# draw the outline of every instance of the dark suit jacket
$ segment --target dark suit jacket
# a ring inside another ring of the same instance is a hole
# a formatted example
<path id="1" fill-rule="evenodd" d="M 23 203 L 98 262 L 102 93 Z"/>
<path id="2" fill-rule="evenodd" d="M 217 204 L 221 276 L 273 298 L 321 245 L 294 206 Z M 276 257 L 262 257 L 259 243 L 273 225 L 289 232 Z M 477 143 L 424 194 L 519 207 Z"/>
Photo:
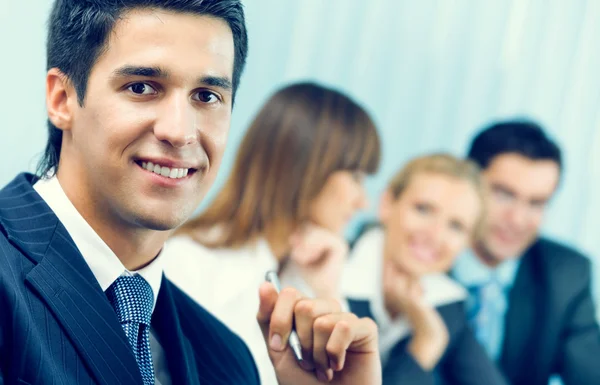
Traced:
<path id="1" fill-rule="evenodd" d="M 0 192 L 0 384 L 77 384 L 130 385 L 143 384 L 134 356 L 115 314 L 105 295 L 63 225 L 32 187 L 34 178 L 30 175 L 21 174 Z M 152 325 L 164 349 L 173 384 L 259 384 L 258 374 L 251 354 L 243 342 L 221 323 L 190 299 L 163 276 L 162 283 L 152 321 Z"/>
<path id="2" fill-rule="evenodd" d="M 589 260 L 574 250 L 546 239 L 539 239 L 526 253 L 522 260 L 509 296 L 509 304 L 506 316 L 505 337 L 500 362 L 501 367 L 512 385 L 547 385 L 551 374 L 556 373 L 560 375 L 565 385 L 600 385 L 600 331 L 595 318 L 596 314 L 591 292 L 591 270 Z"/>
<path id="3" fill-rule="evenodd" d="M 408 352 L 409 337 L 402 340 L 393 348 L 386 364 L 383 368 L 383 385 L 431 385 L 436 384 L 459 385 L 505 385 L 506 383 L 503 377 L 492 362 L 488 359 L 486 353 L 476 340 L 467 324 L 464 306 L 464 302 L 457 302 L 436 308 L 447 326 L 450 339 L 447 349 L 434 371 L 424 371 Z M 360 317 L 368 317 L 373 318 L 369 302 L 364 300 L 355 300 L 349 299 L 350 310 Z"/>

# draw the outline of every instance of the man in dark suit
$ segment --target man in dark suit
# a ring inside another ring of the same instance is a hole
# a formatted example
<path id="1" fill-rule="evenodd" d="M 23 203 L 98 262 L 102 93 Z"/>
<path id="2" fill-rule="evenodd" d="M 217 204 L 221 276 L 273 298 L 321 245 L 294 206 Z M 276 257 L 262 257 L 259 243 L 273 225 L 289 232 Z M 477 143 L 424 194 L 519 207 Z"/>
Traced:
<path id="1" fill-rule="evenodd" d="M 49 138 L 38 176 L 22 173 L 0 192 L 0 384 L 259 384 L 257 370 L 248 349 L 238 337 L 169 282 L 162 273 L 161 250 L 171 231 L 191 214 L 214 179 L 224 151 L 234 97 L 246 57 L 247 41 L 243 11 L 240 0 L 55 0 L 50 19 L 48 41 L 48 71 L 46 80 Z M 269 283 L 260 288 L 261 305 L 257 315 L 281 384 L 316 384 L 319 377 L 336 378 L 339 385 L 378 383 L 380 376 L 376 328 L 372 322 L 341 312 L 334 301 L 304 299 L 295 290 L 285 290 L 279 295 Z M 294 322 L 304 351 L 303 367 L 299 366 L 286 342 Z"/>
<path id="2" fill-rule="evenodd" d="M 553 373 L 559 375 L 565 385 L 585 385 L 600 384 L 600 334 L 591 292 L 591 274 L 590 261 L 576 250 L 542 237 L 538 233 L 546 207 L 558 186 L 563 166 L 559 148 L 536 123 L 520 121 L 507 121 L 494 124 L 479 133 L 472 142 L 468 157 L 479 164 L 489 191 L 486 225 L 474 245 L 472 252 L 459 258 L 452 274 L 470 290 L 468 312 L 477 337 L 513 385 L 547 385 Z"/>

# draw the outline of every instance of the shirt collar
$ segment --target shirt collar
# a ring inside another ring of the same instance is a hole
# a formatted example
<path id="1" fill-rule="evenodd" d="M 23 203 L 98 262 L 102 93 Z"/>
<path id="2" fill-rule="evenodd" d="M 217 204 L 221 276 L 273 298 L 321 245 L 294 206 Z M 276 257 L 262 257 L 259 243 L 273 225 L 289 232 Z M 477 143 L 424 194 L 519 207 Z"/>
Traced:
<path id="1" fill-rule="evenodd" d="M 150 285 L 154 295 L 154 306 L 157 299 L 161 284 L 163 271 L 162 250 L 152 262 L 140 270 L 134 271 L 128 271 L 116 255 L 79 213 L 62 188 L 57 178 L 53 177 L 39 180 L 33 186 L 36 191 L 49 206 L 64 226 L 76 245 L 95 277 L 103 291 L 107 290 L 114 281 L 121 275 L 131 275 L 140 274 Z"/>
<path id="2" fill-rule="evenodd" d="M 456 279 L 464 285 L 468 287 L 481 285 L 494 280 L 498 282 L 503 289 L 509 289 L 514 283 L 521 258 L 515 258 L 507 259 L 498 266 L 494 268 L 486 265 L 478 258 L 471 249 L 458 258 L 453 269 L 453 274 Z"/>

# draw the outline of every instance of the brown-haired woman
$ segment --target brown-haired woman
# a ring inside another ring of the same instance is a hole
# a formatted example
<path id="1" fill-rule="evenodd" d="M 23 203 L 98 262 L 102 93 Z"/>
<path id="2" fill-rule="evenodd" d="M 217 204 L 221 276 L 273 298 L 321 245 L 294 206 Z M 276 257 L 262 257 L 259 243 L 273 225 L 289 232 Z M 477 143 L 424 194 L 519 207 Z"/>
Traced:
<path id="1" fill-rule="evenodd" d="M 313 83 L 301 83 L 288 86 L 275 93 L 262 108 L 248 130 L 239 149 L 231 174 L 217 197 L 203 213 L 180 228 L 165 250 L 169 257 L 165 274 L 190 296 L 214 314 L 244 339 L 255 357 L 263 383 L 270 384 L 276 381 L 261 332 L 255 320 L 259 303 L 257 290 L 269 269 L 279 271 L 283 286 L 293 286 L 310 296 L 339 298 L 341 268 L 346 257 L 347 247 L 342 235 L 344 228 L 355 212 L 367 204 L 366 194 L 362 185 L 364 176 L 377 171 L 380 155 L 380 142 L 374 123 L 365 110 L 341 92 Z"/>
<path id="2" fill-rule="evenodd" d="M 343 292 L 349 299 L 350 309 L 358 315 L 371 317 L 379 326 L 384 385 L 401 384 L 433 384 L 436 378 L 449 385 L 505 384 L 504 379 L 478 343 L 468 325 L 465 310 L 466 291 L 446 275 L 458 255 L 468 246 L 483 217 L 484 203 L 483 186 L 476 164 L 445 154 L 434 154 L 414 159 L 394 176 L 380 202 L 379 218 L 381 226 L 370 228 L 359 237 L 351 253 L 351 257 L 344 276 Z"/>

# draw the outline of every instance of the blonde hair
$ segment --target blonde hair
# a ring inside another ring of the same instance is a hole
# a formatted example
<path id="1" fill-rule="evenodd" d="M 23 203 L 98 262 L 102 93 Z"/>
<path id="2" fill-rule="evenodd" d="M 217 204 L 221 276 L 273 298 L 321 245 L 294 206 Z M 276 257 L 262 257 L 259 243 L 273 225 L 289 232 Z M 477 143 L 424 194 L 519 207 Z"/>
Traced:
<path id="1" fill-rule="evenodd" d="M 481 229 L 485 215 L 485 202 L 486 196 L 480 170 L 477 164 L 470 160 L 459 158 L 449 154 L 443 153 L 436 153 L 415 158 L 410 161 L 398 172 L 393 177 L 388 185 L 388 190 L 394 200 L 399 199 L 402 194 L 410 184 L 415 177 L 425 173 L 442 175 L 469 182 L 475 190 L 480 200 L 481 206 L 481 213 L 476 223 L 474 230 L 474 237 L 478 234 Z"/>
<path id="2" fill-rule="evenodd" d="M 239 247 L 269 231 L 284 235 L 305 220 L 308 214 L 308 206 L 321 190 L 332 173 L 341 170 L 362 171 L 368 174 L 376 173 L 380 158 L 380 141 L 374 123 L 366 111 L 349 97 L 335 90 L 312 83 L 300 83 L 285 87 L 272 96 L 263 107 L 249 128 L 241 144 L 231 173 L 223 188 L 208 208 L 199 216 L 181 227 L 178 231 L 209 247 Z M 217 236 L 208 237 L 201 235 L 214 228 L 222 231 L 208 232 Z"/>

